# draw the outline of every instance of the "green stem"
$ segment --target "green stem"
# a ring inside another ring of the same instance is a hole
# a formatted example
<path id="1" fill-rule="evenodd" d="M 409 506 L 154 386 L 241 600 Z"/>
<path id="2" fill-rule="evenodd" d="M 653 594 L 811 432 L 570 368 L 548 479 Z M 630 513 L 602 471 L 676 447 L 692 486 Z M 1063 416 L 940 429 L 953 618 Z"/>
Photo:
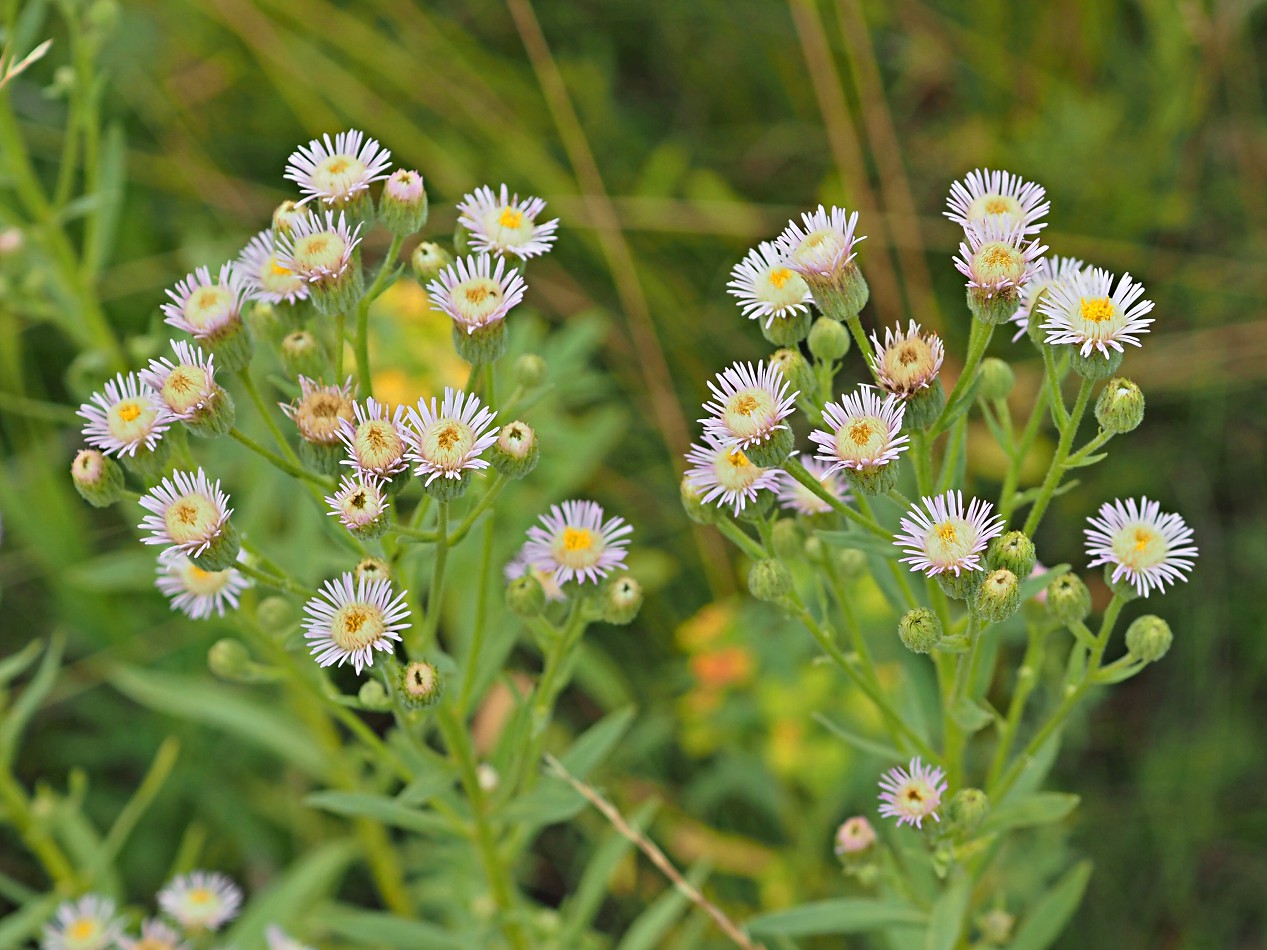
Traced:
<path id="1" fill-rule="evenodd" d="M 255 407 L 287 461 L 296 468 L 302 470 L 303 466 L 296 453 L 291 447 L 271 414 L 247 368 L 242 368 L 237 374 Z"/>
<path id="2" fill-rule="evenodd" d="M 464 518 L 458 527 L 448 539 L 447 543 L 452 547 L 464 539 L 477 520 L 496 500 L 509 481 L 508 477 L 499 474 L 489 486 L 484 495 L 476 505 Z"/>
<path id="3" fill-rule="evenodd" d="M 286 577 L 276 576 L 266 573 L 244 561 L 238 561 L 235 566 L 238 571 L 254 579 L 265 586 L 294 593 L 309 600 L 316 595 L 314 591 Z"/>
<path id="4" fill-rule="evenodd" d="M 875 356 L 873 348 L 863 329 L 858 314 L 845 321 L 873 377 L 875 372 L 874 368 Z"/>
<path id="5" fill-rule="evenodd" d="M 763 547 L 755 541 L 736 524 L 723 515 L 722 519 L 715 523 L 719 531 L 746 554 L 755 560 L 762 560 L 768 557 Z"/>
<path id="6" fill-rule="evenodd" d="M 447 528 L 449 501 L 438 501 L 437 510 L 437 538 L 435 544 L 435 558 L 431 583 L 427 595 L 427 605 L 417 650 L 410 652 L 420 654 L 430 648 L 436 637 L 441 609 L 443 587 L 448 549 Z"/>
<path id="7" fill-rule="evenodd" d="M 1053 422 L 1058 429 L 1063 429 L 1068 417 L 1061 388 L 1062 376 L 1055 362 L 1054 353 L 1051 347 L 1045 345 L 1041 348 L 1044 365 L 1044 390 L 1048 396 Z"/>
<path id="8" fill-rule="evenodd" d="M 232 427 L 228 434 L 238 442 L 268 461 L 284 473 L 304 480 L 326 490 L 332 490 L 334 486 L 331 480 L 317 475 L 289 462 L 259 443 L 236 427 Z"/>
<path id="9" fill-rule="evenodd" d="M 917 429 L 911 432 L 912 442 L 912 453 L 914 464 L 917 493 L 922 497 L 930 495 L 933 482 L 932 477 L 932 466 L 930 441 L 927 432 L 923 430 Z"/>
<path id="10" fill-rule="evenodd" d="M 1027 648 L 1021 664 L 1016 673 L 1016 685 L 1009 706 L 1002 732 L 999 738 L 986 779 L 987 788 L 995 785 L 1010 754 L 1017 730 L 1030 695 L 1037 684 L 1046 638 L 1044 632 L 1034 627 L 1030 627 Z"/>
<path id="11" fill-rule="evenodd" d="M 6 813 L 5 820 L 16 832 L 18 836 L 39 861 L 58 889 L 68 892 L 74 889 L 76 876 L 70 862 L 43 825 L 35 820 L 29 800 L 21 786 L 7 769 L 0 769 L 0 801 L 4 806 Z"/>
<path id="12" fill-rule="evenodd" d="M 335 322 L 334 343 L 335 371 L 334 378 L 338 380 L 343 379 L 344 355 L 346 336 L 346 314 L 341 310 L 336 316 Z"/>
<path id="13" fill-rule="evenodd" d="M 995 328 L 993 324 L 987 325 L 973 318 L 970 333 L 967 356 L 962 370 L 938 418 L 930 428 L 928 433 L 933 437 L 942 432 L 949 421 L 949 413 L 958 409 L 957 403 L 964 390 L 972 384 L 976 369 L 987 349 Z"/>
<path id="14" fill-rule="evenodd" d="M 1065 464 L 1074 437 L 1090 398 L 1093 382 L 1083 378 L 1074 407 L 1063 429 L 1053 460 L 1042 485 L 1039 494 L 1027 519 L 1023 531 L 1032 538 L 1065 471 Z"/>
<path id="15" fill-rule="evenodd" d="M 402 237 L 394 236 L 374 280 L 357 304 L 356 317 L 356 349 L 357 367 L 360 393 L 363 398 L 373 396 L 372 378 L 369 363 L 368 340 L 368 313 L 370 305 L 379 295 L 381 286 L 386 276 L 393 267 L 403 241 Z M 341 373 L 336 373 L 336 378 L 341 378 Z"/>
<path id="16" fill-rule="evenodd" d="M 818 497 L 830 505 L 832 509 L 876 536 L 887 539 L 891 538 L 890 534 L 873 520 L 862 515 L 845 505 L 822 485 L 820 481 L 808 472 L 796 457 L 790 455 L 783 463 L 784 470 Z"/>
<path id="17" fill-rule="evenodd" d="M 457 708 L 464 713 L 468 708 L 481 658 L 487 621 L 487 603 L 490 569 L 492 560 L 494 533 L 494 519 L 490 518 L 485 524 L 478 577 L 478 587 L 475 619 L 465 663 L 461 686 L 458 695 Z"/>
<path id="18" fill-rule="evenodd" d="M 999 498 L 999 511 L 1005 522 L 1009 521 L 1015 506 L 1015 498 L 1022 468 L 1036 438 L 1039 430 L 1049 396 L 1046 387 L 1042 387 L 1036 395 L 1035 402 L 1018 444 L 1014 446 Z"/>

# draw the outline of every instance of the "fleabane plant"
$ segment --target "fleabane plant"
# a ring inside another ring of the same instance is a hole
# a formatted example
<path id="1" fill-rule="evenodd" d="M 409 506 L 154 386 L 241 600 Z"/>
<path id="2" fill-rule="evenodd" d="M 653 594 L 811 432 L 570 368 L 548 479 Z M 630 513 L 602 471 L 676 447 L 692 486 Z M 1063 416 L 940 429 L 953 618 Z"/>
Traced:
<path id="1" fill-rule="evenodd" d="M 792 221 L 775 241 L 761 241 L 736 265 L 728 289 L 770 342 L 785 347 L 763 362 L 734 364 L 708 383 L 700 441 L 687 453 L 681 500 L 693 521 L 715 527 L 749 559 L 748 590 L 802 624 L 848 687 L 873 708 L 882 736 L 839 731 L 869 762 L 884 750 L 873 801 L 859 800 L 836 834 L 834 849 L 852 883 L 852 900 L 780 911 L 749 922 L 757 936 L 885 931 L 902 946 L 911 926 L 923 926 L 934 946 L 998 946 L 1023 929 L 1054 935 L 1074 911 L 1089 872 L 1082 864 L 1047 882 L 1062 899 L 1058 915 L 1040 889 L 1012 886 L 1009 871 L 1033 841 L 1031 827 L 1062 820 L 1073 799 L 1040 791 L 1069 718 L 1090 698 L 1162 658 L 1171 643 L 1171 630 L 1158 616 L 1139 616 L 1115 639 L 1124 608 L 1188 578 L 1198 554 L 1190 527 L 1160 499 L 1109 499 L 1087 515 L 1081 566 L 1105 569 L 1096 597 L 1068 563 L 1054 567 L 1033 542 L 1053 499 L 1069 488 L 1068 473 L 1101 462 L 1109 442 L 1141 425 L 1145 400 L 1137 384 L 1117 374 L 1127 348 L 1145 346 L 1153 305 L 1139 281 L 1068 257 L 1051 257 L 1039 238 L 1051 206 L 1043 187 L 1009 171 L 980 169 L 951 185 L 946 215 L 964 229 L 952 265 L 964 278 L 968 345 L 952 387 L 943 383 L 948 348 L 938 334 L 916 322 L 864 331 L 862 310 L 869 297 L 860 249 L 866 222 L 849 209 L 820 207 Z M 1017 324 L 1013 356 L 1038 355 L 1045 372 L 1025 418 L 1013 418 L 1014 373 L 1005 358 L 987 355 L 998 326 Z M 968 480 L 968 430 L 978 419 L 997 442 L 1006 463 L 997 487 Z M 859 561 L 894 619 L 888 629 L 869 629 L 859 618 Z M 1027 486 L 1021 475 L 1045 422 L 1054 428 L 1056 447 L 1044 476 Z M 1044 533 L 1043 545 L 1065 552 L 1080 542 L 1074 531 Z M 938 713 L 932 722 L 911 713 L 921 683 Z M 1083 425 L 1092 407 L 1098 427 Z"/>

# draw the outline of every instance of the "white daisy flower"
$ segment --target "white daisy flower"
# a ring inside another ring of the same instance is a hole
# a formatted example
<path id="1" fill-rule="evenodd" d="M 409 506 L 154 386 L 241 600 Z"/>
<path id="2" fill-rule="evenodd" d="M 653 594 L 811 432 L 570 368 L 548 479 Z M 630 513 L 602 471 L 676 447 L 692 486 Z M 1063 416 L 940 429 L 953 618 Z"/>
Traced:
<path id="1" fill-rule="evenodd" d="M 919 324 L 912 319 L 905 334 L 899 327 L 885 329 L 884 343 L 880 342 L 878 331 L 871 334 L 875 352 L 871 365 L 881 388 L 900 397 L 907 397 L 928 386 L 938 377 L 944 358 L 943 341 L 934 333 L 923 334 Z"/>
<path id="2" fill-rule="evenodd" d="M 158 557 L 156 586 L 170 600 L 172 609 L 181 611 L 193 619 L 207 619 L 213 614 L 224 617 L 227 607 L 236 610 L 239 605 L 239 594 L 252 584 L 251 579 L 234 568 L 218 571 L 208 571 L 199 567 L 183 554 L 165 552 Z"/>
<path id="3" fill-rule="evenodd" d="M 124 936 L 117 937 L 117 941 L 121 950 L 190 950 L 190 944 L 184 940 L 179 932 L 158 919 L 147 919 L 142 923 L 140 938 Z"/>
<path id="4" fill-rule="evenodd" d="M 375 651 L 390 653 L 395 649 L 392 641 L 401 641 L 400 631 L 411 626 L 405 590 L 393 597 L 391 581 L 362 579 L 354 583 L 352 572 L 345 572 L 338 579 L 326 581 L 317 596 L 305 603 L 305 639 L 311 643 L 311 652 L 321 667 L 351 662 L 358 674 L 366 667 L 373 665 Z"/>
<path id="5" fill-rule="evenodd" d="M 218 339 L 241 324 L 241 308 L 246 300 L 247 288 L 228 262 L 221 266 L 217 280 L 213 282 L 208 267 L 200 267 L 177 283 L 176 289 L 166 291 L 172 302 L 161 305 L 166 323 L 186 332 L 198 340 Z"/>
<path id="6" fill-rule="evenodd" d="M 114 900 L 95 894 L 88 894 L 74 901 L 67 901 L 59 906 L 53 921 L 44 926 L 41 943 L 42 950 L 104 950 L 115 942 L 123 928 L 123 921 L 115 916 L 116 906 Z"/>
<path id="7" fill-rule="evenodd" d="M 184 420 L 191 419 L 212 404 L 222 389 L 215 382 L 214 356 L 208 356 L 197 346 L 185 341 L 172 341 L 171 345 L 176 358 L 175 362 L 165 357 L 150 361 L 148 369 L 140 371 L 141 381 L 157 392 L 174 418 Z"/>
<path id="8" fill-rule="evenodd" d="M 613 569 L 624 567 L 628 537 L 634 529 L 618 516 L 603 521 L 604 509 L 594 501 L 568 500 L 559 505 L 552 505 L 550 513 L 540 516 L 541 526 L 532 526 L 528 532 L 529 540 L 525 547 L 530 563 L 541 570 L 551 572 L 558 583 L 591 581 L 597 583 Z"/>
<path id="9" fill-rule="evenodd" d="M 918 828 L 922 827 L 922 819 L 929 817 L 941 821 L 937 811 L 941 803 L 941 796 L 946 792 L 948 787 L 943 770 L 937 767 L 923 765 L 920 758 L 916 757 L 910 761 L 908 768 L 894 767 L 882 776 L 879 783 L 881 789 L 879 814 L 884 817 L 895 817 L 898 825 L 911 824 Z"/>
<path id="10" fill-rule="evenodd" d="M 715 400 L 702 404 L 711 415 L 700 420 L 706 431 L 725 443 L 745 450 L 768 441 L 780 430 L 791 430 L 783 421 L 794 411 L 797 393 L 788 393 L 789 385 L 782 372 L 772 363 L 759 362 L 755 367 L 750 363 L 736 363 L 717 375 L 716 381 L 708 384 Z"/>
<path id="11" fill-rule="evenodd" d="M 921 498 L 925 511 L 916 506 L 901 519 L 900 528 L 903 533 L 896 535 L 893 542 L 908 555 L 900 560 L 930 577 L 952 571 L 954 575 L 983 569 L 982 556 L 991 540 L 1002 532 L 1004 523 L 1000 516 L 992 515 L 993 506 L 988 502 L 973 498 L 965 512 L 962 492 L 953 490 L 934 497 Z"/>
<path id="12" fill-rule="evenodd" d="M 406 452 L 410 445 L 411 437 L 404 423 L 406 407 L 400 406 L 390 409 L 370 396 L 364 403 L 356 402 L 353 408 L 355 423 L 341 419 L 339 436 L 347 448 L 350 456 L 341 463 L 354 467 L 358 472 L 386 478 L 407 468 Z"/>
<path id="13" fill-rule="evenodd" d="M 233 263 L 233 269 L 247 290 L 248 299 L 275 304 L 286 303 L 293 304 L 308 297 L 308 285 L 304 278 L 282 263 L 273 229 L 265 229 L 254 236 Z"/>
<path id="14" fill-rule="evenodd" d="M 1026 234 L 1019 224 L 1011 224 L 1007 218 L 990 218 L 978 224 L 968 226 L 965 230 L 965 240 L 959 245 L 959 256 L 954 259 L 955 267 L 968 279 L 967 286 L 988 298 L 1003 295 L 1019 294 L 1032 278 L 1036 270 L 1038 260 L 1047 249 L 1035 240 L 1026 243 Z"/>
<path id="15" fill-rule="evenodd" d="M 498 193 L 494 193 L 488 186 L 483 186 L 468 194 L 458 203 L 459 221 L 470 233 L 468 243 L 474 250 L 502 255 L 512 254 L 524 260 L 549 252 L 556 237 L 558 218 L 538 225 L 536 221 L 547 204 L 542 198 L 528 196 L 521 200 L 517 194 L 511 196 L 507 184 L 502 184 Z"/>
<path id="16" fill-rule="evenodd" d="M 1018 227 L 1025 236 L 1037 234 L 1047 223 L 1039 221 L 1050 209 L 1050 202 L 1044 200 L 1045 190 L 1041 185 L 1026 181 L 1019 176 L 1005 171 L 979 169 L 968 173 L 963 181 L 952 183 L 947 203 L 950 210 L 944 212 L 946 216 L 967 229 L 995 220 L 1007 228 Z"/>
<path id="17" fill-rule="evenodd" d="M 1039 304 L 1039 312 L 1048 319 L 1040 326 L 1047 331 L 1045 341 L 1050 344 L 1072 344 L 1084 358 L 1094 349 L 1109 358 L 1109 348 L 1124 353 L 1123 343 L 1140 346 L 1138 335 L 1148 332 L 1147 327 L 1155 320 L 1146 316 L 1154 307 L 1152 300 L 1139 300 L 1145 291 L 1143 285 L 1132 280 L 1129 274 L 1124 274 L 1113 289 L 1113 277 L 1108 270 L 1086 267 L 1051 285 Z"/>
<path id="18" fill-rule="evenodd" d="M 420 398 L 417 408 L 409 408 L 409 419 L 416 433 L 406 457 L 418 464 L 413 473 L 420 477 L 425 476 L 428 485 L 439 477 L 459 479 L 464 471 L 487 468 L 490 463 L 479 456 L 497 441 L 499 428 L 489 429 L 497 413 L 483 406 L 477 395 L 446 387 L 440 407 L 434 397 L 428 402 Z"/>
<path id="19" fill-rule="evenodd" d="M 526 543 L 504 567 L 504 576 L 507 581 L 513 581 L 526 574 L 534 576 L 541 585 L 548 601 L 559 602 L 567 599 L 560 584 L 556 581 L 554 572 L 540 569 L 530 563 L 527 547 Z"/>
<path id="20" fill-rule="evenodd" d="M 1087 518 L 1091 526 L 1085 530 L 1090 567 L 1106 564 L 1113 564 L 1111 580 L 1115 583 L 1124 578 L 1145 598 L 1153 590 L 1162 591 L 1167 584 L 1186 579 L 1185 575 L 1192 570 L 1199 549 L 1190 543 L 1194 534 L 1181 516 L 1173 513 L 1162 514 L 1159 503 L 1143 497 L 1138 502 L 1134 499 L 1119 500 L 1101 505 L 1098 517 Z"/>
<path id="21" fill-rule="evenodd" d="M 352 424 L 356 418 L 353 401 L 351 397 L 353 381 L 350 375 L 343 385 L 323 385 L 302 375 L 298 377 L 301 393 L 294 404 L 279 404 L 284 414 L 294 421 L 301 437 L 304 441 L 322 445 L 333 445 L 339 442 L 343 421 Z"/>
<path id="22" fill-rule="evenodd" d="M 379 480 L 373 475 L 361 473 L 354 476 L 344 475 L 336 492 L 331 496 L 326 496 L 325 500 L 332 510 L 326 514 L 338 517 L 341 524 L 353 533 L 369 532 L 386 518 L 389 506 L 388 498 Z"/>
<path id="23" fill-rule="evenodd" d="M 169 551 L 192 557 L 200 557 L 229 531 L 228 521 L 233 509 L 228 507 L 229 496 L 221 490 L 219 479 L 212 484 L 201 467 L 195 473 L 176 471 L 140 499 L 140 506 L 153 513 L 144 517 L 138 528 L 152 533 L 141 539 L 143 543 L 166 545 Z"/>
<path id="24" fill-rule="evenodd" d="M 777 490 L 781 507 L 806 515 L 825 514 L 832 511 L 832 506 L 796 479 L 788 477 L 782 479 Z M 817 479 L 824 489 L 843 503 L 850 501 L 852 496 L 848 488 L 838 473 L 839 465 L 833 465 L 814 457 L 808 457 L 803 460 L 803 467 L 813 478 Z"/>
<path id="25" fill-rule="evenodd" d="M 827 402 L 823 410 L 823 420 L 827 428 L 810 432 L 810 440 L 819 445 L 818 458 L 829 464 L 829 472 L 845 469 L 860 471 L 878 469 L 897 459 L 908 448 L 909 436 L 900 434 L 906 405 L 897 395 L 887 393 L 882 402 L 873 386 L 861 385 L 857 391 L 843 397 L 839 404 Z"/>
<path id="26" fill-rule="evenodd" d="M 837 278 L 856 256 L 856 245 L 866 237 L 855 234 L 858 214 L 839 207 L 827 208 L 821 204 L 816 211 L 802 213 L 802 226 L 792 220 L 776 241 L 777 247 L 793 270 L 812 284 L 815 280 L 830 281 Z"/>
<path id="27" fill-rule="evenodd" d="M 1084 263 L 1076 258 L 1056 256 L 1039 260 L 1036 265 L 1032 277 L 1025 287 L 1020 305 L 1010 320 L 1018 325 L 1018 329 L 1013 338 L 1014 343 L 1027 332 L 1034 307 L 1040 296 L 1052 287 L 1056 282 L 1065 280 L 1084 267 Z"/>
<path id="28" fill-rule="evenodd" d="M 243 898 L 243 892 L 231 879 L 221 873 L 198 870 L 173 879 L 158 893 L 158 902 L 161 910 L 188 931 L 215 931 L 239 914 Z"/>
<path id="29" fill-rule="evenodd" d="M 458 259 L 441 270 L 437 278 L 428 283 L 427 288 L 433 307 L 447 314 L 459 328 L 469 334 L 503 319 L 511 309 L 522 300 L 527 285 L 517 269 L 507 269 L 506 258 L 498 257 L 494 268 L 491 256 L 485 253 Z"/>
<path id="30" fill-rule="evenodd" d="M 760 490 L 778 491 L 783 482 L 782 470 L 778 468 L 764 468 L 752 463 L 738 446 L 725 444 L 720 438 L 706 431 L 703 436 L 703 443 L 694 443 L 686 455 L 686 461 L 692 465 L 685 474 L 689 487 L 699 494 L 702 502 L 715 504 L 719 507 L 730 507 L 736 516 L 750 503 L 754 503 Z"/>
<path id="31" fill-rule="evenodd" d="M 82 433 L 85 441 L 105 454 L 134 455 L 142 446 L 148 451 L 154 451 L 173 420 L 170 412 L 157 393 L 135 374 L 119 374 L 115 380 L 105 382 L 103 393 L 93 393 L 88 402 L 81 405 L 77 414 L 86 420 Z"/>
<path id="32" fill-rule="evenodd" d="M 311 212 L 295 220 L 291 229 L 279 236 L 275 263 L 312 285 L 324 286 L 337 281 L 349 271 L 355 249 L 360 242 L 361 223 L 349 229 L 345 213 L 340 211 L 336 220 L 334 211 L 326 210 L 324 214 Z"/>
<path id="33" fill-rule="evenodd" d="M 746 257 L 732 269 L 728 292 L 739 300 L 743 314 L 751 319 L 764 320 L 764 326 L 768 329 L 776 319 L 788 318 L 807 311 L 813 299 L 808 286 L 800 275 L 792 270 L 777 245 L 771 242 L 761 242 L 759 246 L 750 250 Z"/>
<path id="34" fill-rule="evenodd" d="M 387 177 L 391 153 L 361 131 L 351 130 L 337 134 L 332 142 L 328 133 L 300 147 L 288 159 L 284 177 L 298 184 L 303 195 L 300 206 L 318 197 L 327 205 L 343 206 L 368 189 L 371 183 Z"/>

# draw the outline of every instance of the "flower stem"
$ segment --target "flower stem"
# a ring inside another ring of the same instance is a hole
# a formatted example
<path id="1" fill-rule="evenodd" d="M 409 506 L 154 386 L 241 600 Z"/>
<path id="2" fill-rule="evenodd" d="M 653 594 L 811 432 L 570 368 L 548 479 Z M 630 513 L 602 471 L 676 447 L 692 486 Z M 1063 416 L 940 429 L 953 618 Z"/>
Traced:
<path id="1" fill-rule="evenodd" d="M 359 390 L 362 397 L 369 397 L 373 395 L 372 375 L 370 371 L 368 347 L 368 311 L 371 304 L 380 294 L 380 288 L 386 276 L 393 267 L 403 241 L 402 237 L 394 236 L 373 282 L 363 295 L 358 303 L 356 313 L 356 353 Z M 336 379 L 341 377 L 341 372 L 336 374 Z"/>
<path id="2" fill-rule="evenodd" d="M 962 393 L 972 382 L 978 365 L 982 359 L 992 337 L 995 328 L 993 324 L 987 325 L 973 318 L 967 354 L 964 366 L 937 420 L 929 429 L 930 437 L 934 438 L 943 431 L 950 421 L 950 412 L 959 410 L 957 404 Z"/>
<path id="3" fill-rule="evenodd" d="M 437 505 L 437 521 L 435 549 L 435 558 L 431 583 L 428 589 L 427 606 L 418 645 L 420 653 L 430 648 L 434 641 L 437 633 L 441 608 L 443 586 L 448 549 L 447 528 L 449 502 L 441 500 Z"/>
<path id="4" fill-rule="evenodd" d="M 1054 456 L 1037 498 L 1024 525 L 1023 532 L 1031 538 L 1039 525 L 1047 507 L 1051 500 L 1065 470 L 1065 463 L 1068 457 L 1072 442 L 1088 403 L 1093 385 L 1092 381 L 1083 378 L 1075 404 L 1065 424 Z"/>
<path id="5" fill-rule="evenodd" d="M 783 463 L 784 470 L 815 495 L 827 503 L 838 513 L 879 537 L 890 539 L 890 534 L 873 520 L 862 515 L 847 506 L 823 486 L 821 482 L 808 472 L 800 461 L 793 456 L 789 456 Z"/>

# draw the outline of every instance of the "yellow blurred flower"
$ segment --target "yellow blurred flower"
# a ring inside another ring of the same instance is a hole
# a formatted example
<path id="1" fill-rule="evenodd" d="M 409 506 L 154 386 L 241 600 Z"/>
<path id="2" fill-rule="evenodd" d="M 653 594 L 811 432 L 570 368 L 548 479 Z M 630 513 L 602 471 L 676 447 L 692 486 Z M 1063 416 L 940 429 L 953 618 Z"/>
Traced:
<path id="1" fill-rule="evenodd" d="M 370 314 L 375 397 L 389 404 L 412 404 L 421 397 L 440 394 L 446 386 L 464 388 L 470 366 L 456 354 L 450 339 L 452 321 L 440 312 L 432 310 L 425 290 L 414 280 L 403 276 L 375 302 Z"/>

